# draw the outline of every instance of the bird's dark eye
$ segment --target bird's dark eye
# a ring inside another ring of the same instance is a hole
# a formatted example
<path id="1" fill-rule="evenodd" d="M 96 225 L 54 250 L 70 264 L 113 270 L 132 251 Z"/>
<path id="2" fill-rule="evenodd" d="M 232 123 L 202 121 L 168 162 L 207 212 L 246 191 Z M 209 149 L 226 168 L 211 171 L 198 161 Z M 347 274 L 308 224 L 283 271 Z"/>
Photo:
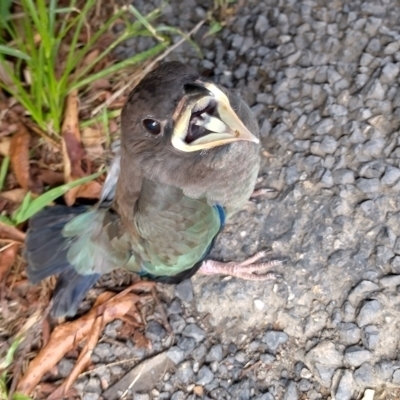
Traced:
<path id="1" fill-rule="evenodd" d="M 144 127 L 147 131 L 153 135 L 157 135 L 160 134 L 161 130 L 161 125 L 158 121 L 151 119 L 144 119 L 142 122 Z"/>

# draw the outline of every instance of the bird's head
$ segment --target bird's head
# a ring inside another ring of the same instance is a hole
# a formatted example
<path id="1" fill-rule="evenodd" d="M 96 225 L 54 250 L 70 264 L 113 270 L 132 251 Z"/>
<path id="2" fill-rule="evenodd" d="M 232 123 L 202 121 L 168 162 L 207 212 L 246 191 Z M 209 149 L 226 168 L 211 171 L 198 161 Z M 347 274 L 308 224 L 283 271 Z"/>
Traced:
<path id="1" fill-rule="evenodd" d="M 172 151 L 175 155 L 199 152 L 224 146 L 235 142 L 244 141 L 258 143 L 259 139 L 251 133 L 237 115 L 229 101 L 227 94 L 217 85 L 200 77 L 197 71 L 179 62 L 170 62 L 162 65 L 154 70 L 145 77 L 130 94 L 122 114 L 122 141 L 137 154 L 143 151 L 152 151 L 160 154 Z"/>

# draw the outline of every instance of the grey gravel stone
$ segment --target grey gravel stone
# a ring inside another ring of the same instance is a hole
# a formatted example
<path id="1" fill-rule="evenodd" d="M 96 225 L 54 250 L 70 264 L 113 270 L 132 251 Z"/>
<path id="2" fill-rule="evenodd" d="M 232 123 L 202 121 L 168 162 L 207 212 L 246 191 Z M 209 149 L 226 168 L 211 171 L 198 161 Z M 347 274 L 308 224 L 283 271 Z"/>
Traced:
<path id="1" fill-rule="evenodd" d="M 171 396 L 171 400 L 185 400 L 186 397 L 184 392 L 182 391 L 178 391 L 176 392 Z"/>
<path id="2" fill-rule="evenodd" d="M 356 390 L 355 382 L 354 381 L 352 372 L 348 370 L 345 370 L 341 378 L 335 393 L 337 399 L 346 400 L 351 400 L 353 397 L 353 395 Z"/>
<path id="3" fill-rule="evenodd" d="M 395 384 L 399 385 L 400 383 L 400 370 L 398 369 L 394 371 L 392 378 L 392 382 Z"/>
<path id="4" fill-rule="evenodd" d="M 144 393 L 140 394 L 141 393 L 135 393 L 133 396 L 133 400 L 150 400 L 150 396 L 149 395 Z"/>
<path id="5" fill-rule="evenodd" d="M 298 398 L 298 396 L 296 384 L 294 381 L 290 381 L 285 391 L 284 400 L 297 400 Z"/>
<path id="6" fill-rule="evenodd" d="M 186 325 L 186 323 L 184 319 L 179 315 L 174 315 L 174 314 L 170 316 L 169 321 L 171 327 L 173 332 L 176 334 L 182 333 Z"/>
<path id="7" fill-rule="evenodd" d="M 379 286 L 375 283 L 370 281 L 364 280 L 359 283 L 351 292 L 348 297 L 348 301 L 354 306 L 358 306 L 359 302 L 366 297 L 372 293 L 378 290 L 379 290 Z"/>
<path id="8" fill-rule="evenodd" d="M 361 327 L 373 323 L 378 314 L 381 309 L 381 305 L 379 301 L 377 300 L 372 300 L 370 301 L 366 301 L 365 303 L 360 310 L 357 317 L 357 324 Z"/>
<path id="9" fill-rule="evenodd" d="M 101 389 L 100 382 L 99 378 L 95 377 L 90 377 L 85 387 L 85 390 L 88 392 L 100 394 L 101 393 Z"/>
<path id="10" fill-rule="evenodd" d="M 377 377 L 376 373 L 373 367 L 370 363 L 364 363 L 357 369 L 355 371 L 353 375 L 356 383 L 359 387 L 370 387 L 376 385 L 379 381 Z"/>
<path id="11" fill-rule="evenodd" d="M 373 325 L 369 325 L 364 327 L 363 332 L 363 343 L 366 348 L 372 351 L 376 349 L 378 345 L 380 340 L 379 335 L 379 329 L 377 326 Z"/>
<path id="12" fill-rule="evenodd" d="M 185 280 L 175 286 L 175 292 L 177 297 L 181 300 L 185 302 L 192 302 L 193 300 L 193 288 L 192 284 L 190 280 Z"/>
<path id="13" fill-rule="evenodd" d="M 394 288 L 400 285 L 400 275 L 391 275 L 389 276 L 384 277 L 380 280 L 380 284 L 384 287 L 387 288 Z"/>
<path id="14" fill-rule="evenodd" d="M 88 392 L 90 393 L 86 393 L 82 396 L 82 400 L 98 400 L 100 398 L 100 394 L 96 393 L 92 393 Z"/>
<path id="15" fill-rule="evenodd" d="M 65 359 L 65 358 L 61 360 L 58 365 L 58 373 L 61 377 L 65 378 L 69 376 L 71 372 L 74 367 L 75 363 L 68 359 Z M 99 346 L 96 346 L 96 350 L 97 348 Z"/>
<path id="16" fill-rule="evenodd" d="M 202 366 L 204 367 L 201 367 L 197 375 L 197 377 L 196 384 L 204 386 L 211 382 L 214 378 L 214 374 L 213 373 L 207 366 Z"/>
<path id="17" fill-rule="evenodd" d="M 356 324 L 352 323 L 342 323 L 338 325 L 338 326 L 340 341 L 342 343 L 346 345 L 351 345 L 356 344 L 360 341 L 361 337 L 361 330 Z"/>
<path id="18" fill-rule="evenodd" d="M 180 348 L 176 346 L 170 348 L 167 353 L 168 358 L 175 364 L 177 364 L 181 363 L 184 359 L 185 355 L 184 351 Z"/>
<path id="19" fill-rule="evenodd" d="M 372 358 L 372 353 L 369 351 L 358 346 L 353 346 L 348 348 L 347 348 L 344 355 L 344 362 L 351 366 L 352 367 L 358 367 L 365 362 L 370 361 Z"/>
<path id="20" fill-rule="evenodd" d="M 175 375 L 176 379 L 180 382 L 187 385 L 188 384 L 192 382 L 194 378 L 194 375 L 190 362 L 186 361 L 182 363 L 181 363 L 178 368 Z"/>
<path id="21" fill-rule="evenodd" d="M 146 337 L 152 341 L 157 341 L 161 340 L 166 336 L 166 332 L 162 325 L 156 321 L 152 320 L 152 321 L 148 322 L 145 333 Z"/>
<path id="22" fill-rule="evenodd" d="M 260 356 L 260 360 L 264 363 L 268 365 L 273 363 L 276 359 L 276 357 L 270 354 L 263 354 L 261 355 Z"/>
<path id="23" fill-rule="evenodd" d="M 188 354 L 192 353 L 196 346 L 196 342 L 195 339 L 188 337 L 181 337 L 177 342 L 178 346 L 187 354 Z"/>
<path id="24" fill-rule="evenodd" d="M 181 314 L 182 312 L 182 308 L 181 301 L 178 299 L 174 299 L 169 306 L 167 310 L 168 312 L 168 314 Z"/>
<path id="25" fill-rule="evenodd" d="M 246 362 L 247 358 L 246 354 L 244 353 L 246 352 L 240 351 L 236 353 L 235 358 L 236 361 L 243 364 L 244 363 Z"/>
<path id="26" fill-rule="evenodd" d="M 216 345 L 212 346 L 209 350 L 206 356 L 206 361 L 209 362 L 218 361 L 218 362 L 222 360 L 223 355 L 223 351 L 221 343 Z"/>
<path id="27" fill-rule="evenodd" d="M 196 340 L 196 342 L 200 342 L 205 339 L 206 333 L 205 335 L 205 331 L 194 324 L 188 324 L 183 331 L 182 334 L 188 337 L 192 338 Z"/>
<path id="28" fill-rule="evenodd" d="M 313 385 L 312 384 L 309 380 L 302 378 L 297 384 L 298 389 L 302 392 L 306 392 L 311 389 Z"/>
<path id="29" fill-rule="evenodd" d="M 269 331 L 263 336 L 262 340 L 267 346 L 270 351 L 275 352 L 278 348 L 282 344 L 286 343 L 289 337 L 288 336 L 285 332 L 275 331 Z"/>

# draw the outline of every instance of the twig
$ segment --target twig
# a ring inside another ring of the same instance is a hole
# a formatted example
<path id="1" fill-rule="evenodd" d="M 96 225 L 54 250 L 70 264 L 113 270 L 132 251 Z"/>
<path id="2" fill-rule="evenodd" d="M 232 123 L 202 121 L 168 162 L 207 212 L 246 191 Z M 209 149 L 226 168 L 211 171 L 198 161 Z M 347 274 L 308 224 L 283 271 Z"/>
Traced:
<path id="1" fill-rule="evenodd" d="M 131 362 L 135 362 L 139 360 L 137 357 L 133 357 L 133 358 L 126 359 L 117 361 L 107 364 L 101 366 L 81 373 L 78 377 L 79 378 L 102 370 L 105 368 L 113 367 L 114 366 Z"/>
<path id="2" fill-rule="evenodd" d="M 108 107 L 112 103 L 130 87 L 137 81 L 139 81 L 153 69 L 156 64 L 170 54 L 174 50 L 187 40 L 187 38 L 196 33 L 200 28 L 207 20 L 204 19 L 198 23 L 188 34 L 183 37 L 177 42 L 164 51 L 161 55 L 156 58 L 145 67 L 140 73 L 136 74 L 122 87 L 110 96 L 105 102 L 101 104 L 97 107 L 91 113 L 92 117 L 99 113 L 103 108 Z"/>
<path id="3" fill-rule="evenodd" d="M 128 387 L 122 394 L 119 400 L 121 400 L 125 399 L 129 391 L 134 385 L 137 382 L 141 375 L 145 367 L 145 365 L 144 363 L 141 369 L 138 374 Z"/>

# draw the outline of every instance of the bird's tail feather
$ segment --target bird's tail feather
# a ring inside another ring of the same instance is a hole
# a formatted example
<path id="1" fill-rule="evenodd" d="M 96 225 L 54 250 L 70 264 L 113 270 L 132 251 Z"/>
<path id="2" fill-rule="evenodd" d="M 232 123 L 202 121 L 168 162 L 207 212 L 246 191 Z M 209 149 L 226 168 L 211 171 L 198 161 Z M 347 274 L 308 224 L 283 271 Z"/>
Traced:
<path id="1" fill-rule="evenodd" d="M 55 274 L 60 274 L 58 279 L 53 298 L 53 303 L 52 316 L 74 315 L 80 303 L 88 291 L 96 282 L 101 275 L 93 271 L 86 274 L 79 274 L 68 261 L 67 256 L 70 247 L 74 238 L 63 236 L 63 230 L 66 224 L 78 216 L 88 211 L 88 207 L 68 207 L 59 205 L 47 208 L 35 215 L 30 221 L 29 229 L 26 241 L 26 245 L 25 256 L 28 261 L 28 266 L 27 271 L 29 279 L 32 283 L 37 283 L 45 278 Z"/>

